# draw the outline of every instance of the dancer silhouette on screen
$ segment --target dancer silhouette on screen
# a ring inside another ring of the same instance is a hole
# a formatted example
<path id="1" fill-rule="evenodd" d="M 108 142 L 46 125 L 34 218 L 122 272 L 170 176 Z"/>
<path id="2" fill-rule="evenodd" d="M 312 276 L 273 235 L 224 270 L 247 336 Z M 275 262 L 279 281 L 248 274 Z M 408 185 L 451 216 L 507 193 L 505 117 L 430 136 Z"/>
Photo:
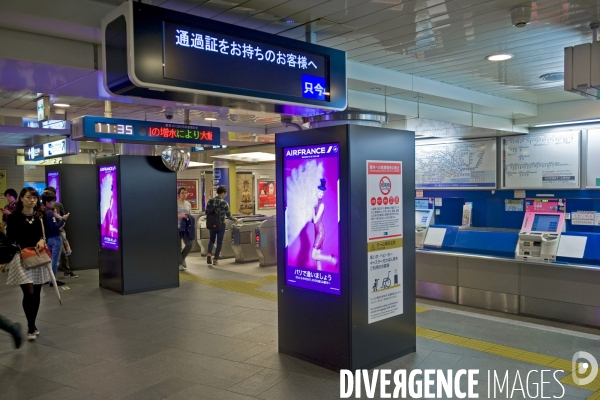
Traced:
<path id="1" fill-rule="evenodd" d="M 317 266 L 317 270 L 322 270 L 322 263 L 323 261 L 331 263 L 335 266 L 337 262 L 336 258 L 330 255 L 321 254 L 326 234 L 323 219 L 323 215 L 325 211 L 325 207 L 323 199 L 326 189 L 326 179 L 320 179 L 321 184 L 318 188 L 317 194 L 318 200 L 315 207 L 313 219 L 314 229 L 314 242 L 311 256 L 316 262 Z"/>

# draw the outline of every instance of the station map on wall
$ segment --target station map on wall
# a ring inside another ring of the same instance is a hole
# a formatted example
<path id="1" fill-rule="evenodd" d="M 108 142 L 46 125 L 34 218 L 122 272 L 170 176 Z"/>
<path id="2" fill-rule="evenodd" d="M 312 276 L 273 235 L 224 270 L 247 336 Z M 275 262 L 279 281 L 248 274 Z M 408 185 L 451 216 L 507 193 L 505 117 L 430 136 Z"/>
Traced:
<path id="1" fill-rule="evenodd" d="M 586 184 L 586 188 L 600 188 L 600 156 L 599 158 L 600 150 L 600 131 L 598 128 L 593 130 L 588 130 L 587 141 L 587 162 L 586 169 L 587 173 Z"/>
<path id="2" fill-rule="evenodd" d="M 579 188 L 580 142 L 580 131 L 532 135 L 527 135 L 502 139 L 503 161 L 503 187 L 511 189 L 565 188 Z"/>
<path id="3" fill-rule="evenodd" d="M 494 138 L 490 140 L 468 141 L 453 143 L 416 146 L 416 164 L 415 185 L 417 189 L 463 189 L 496 188 L 496 142 Z"/>

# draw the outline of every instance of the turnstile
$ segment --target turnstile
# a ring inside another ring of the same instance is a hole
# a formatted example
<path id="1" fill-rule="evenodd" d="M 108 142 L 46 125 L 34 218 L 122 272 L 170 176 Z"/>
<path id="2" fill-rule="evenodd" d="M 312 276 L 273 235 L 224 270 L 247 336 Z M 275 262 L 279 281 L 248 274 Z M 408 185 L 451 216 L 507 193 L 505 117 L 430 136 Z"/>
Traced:
<path id="1" fill-rule="evenodd" d="M 203 217 L 205 220 L 205 215 L 201 214 L 193 214 L 191 215 L 195 218 L 196 224 L 196 239 L 198 239 L 199 231 L 199 224 L 201 223 L 205 224 Z M 199 240 L 194 240 L 192 243 L 192 247 L 190 251 L 191 252 L 200 252 L 201 250 L 199 243 Z"/>
<path id="2" fill-rule="evenodd" d="M 210 231 L 206 227 L 206 216 L 203 216 L 198 219 L 197 224 L 197 241 L 200 246 L 201 255 L 206 257 L 209 243 L 210 239 Z M 226 219 L 225 221 L 226 225 L 226 229 L 223 240 L 222 247 L 219 259 L 231 258 L 235 256 L 231 246 L 232 242 L 231 228 L 234 221 Z M 213 253 L 215 249 L 213 246 Z"/>
<path id="3" fill-rule="evenodd" d="M 232 225 L 232 244 L 231 246 L 235 255 L 235 262 L 242 263 L 256 261 L 260 260 L 255 249 L 254 238 L 255 228 L 268 218 L 263 216 L 259 217 L 251 216 L 250 217 L 242 218 Z"/>
<path id="4" fill-rule="evenodd" d="M 269 219 L 262 222 L 259 226 L 255 228 L 255 247 L 259 260 L 259 266 L 263 267 L 275 265 L 277 264 L 277 245 L 276 220 L 273 216 L 273 219 Z"/>

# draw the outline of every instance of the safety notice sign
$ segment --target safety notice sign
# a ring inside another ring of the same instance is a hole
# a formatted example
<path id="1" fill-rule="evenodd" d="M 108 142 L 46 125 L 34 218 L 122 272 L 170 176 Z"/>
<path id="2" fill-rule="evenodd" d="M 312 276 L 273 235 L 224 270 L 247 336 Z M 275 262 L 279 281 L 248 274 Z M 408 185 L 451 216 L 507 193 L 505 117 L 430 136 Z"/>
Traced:
<path id="1" fill-rule="evenodd" d="M 403 314 L 403 295 L 402 290 L 403 264 L 402 180 L 402 162 L 394 161 L 367 161 L 367 233 L 369 302 L 368 313 L 368 322 L 372 323 L 398 315 Z"/>

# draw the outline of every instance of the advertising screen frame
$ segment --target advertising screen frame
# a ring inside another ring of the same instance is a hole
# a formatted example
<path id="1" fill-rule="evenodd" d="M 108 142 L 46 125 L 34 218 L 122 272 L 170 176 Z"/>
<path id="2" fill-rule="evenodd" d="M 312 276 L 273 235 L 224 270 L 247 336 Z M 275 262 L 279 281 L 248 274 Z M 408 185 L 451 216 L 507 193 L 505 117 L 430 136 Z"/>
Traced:
<path id="1" fill-rule="evenodd" d="M 340 296 L 342 292 L 342 275 L 340 263 L 341 254 L 340 187 L 341 173 L 340 142 L 283 147 L 283 183 L 282 188 L 284 209 L 286 214 L 284 231 L 286 231 L 284 260 L 285 264 L 285 285 Z M 288 213 L 288 208 L 295 205 L 303 207 L 302 212 Z M 310 250 L 299 238 L 309 236 L 309 241 L 312 233 Z M 321 214 L 318 223 L 310 216 Z M 335 192 L 335 199 L 331 201 L 331 192 Z M 337 210 L 330 211 L 333 205 Z M 312 204 L 308 208 L 304 204 Z M 309 180 L 302 179 L 309 176 Z"/>
<path id="2" fill-rule="evenodd" d="M 56 201 L 59 202 L 61 201 L 61 188 L 60 175 L 59 171 L 47 171 L 46 174 L 46 183 L 47 187 L 50 186 L 55 188 L 56 190 Z M 52 173 L 52 177 L 56 176 L 56 181 L 52 182 L 51 181 L 51 175 Z"/>
<path id="3" fill-rule="evenodd" d="M 118 251 L 120 248 L 120 244 L 119 205 L 118 164 L 110 164 L 106 165 L 98 165 L 99 208 L 100 246 L 105 249 Z M 109 206 L 105 214 L 102 213 L 103 203 L 103 194 L 105 191 L 106 187 L 103 188 L 106 177 L 111 175 L 113 176 L 112 185 L 113 188 L 111 196 L 113 201 Z M 105 230 L 110 229 L 107 225 L 112 225 L 116 230 L 116 235 L 115 237 L 104 234 Z M 105 218 L 110 211 L 111 213 L 110 220 L 115 222 L 106 223 Z M 106 239 L 114 239 L 114 240 L 107 241 Z M 112 168 L 111 171 L 107 169 Z"/>

